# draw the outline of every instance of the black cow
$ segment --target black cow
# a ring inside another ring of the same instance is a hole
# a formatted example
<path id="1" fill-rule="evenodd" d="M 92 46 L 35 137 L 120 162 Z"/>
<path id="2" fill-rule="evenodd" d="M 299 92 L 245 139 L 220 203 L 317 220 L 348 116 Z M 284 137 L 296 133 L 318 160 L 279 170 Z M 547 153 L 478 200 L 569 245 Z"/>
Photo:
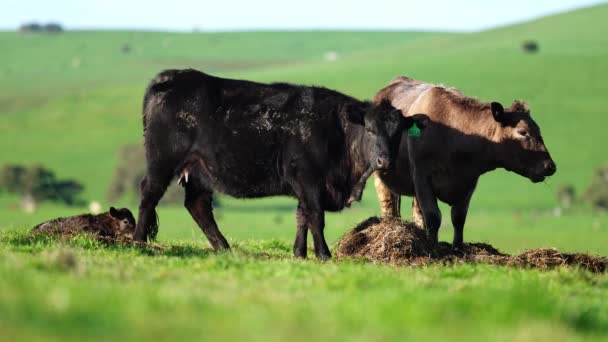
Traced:
<path id="1" fill-rule="evenodd" d="M 185 206 L 209 240 L 214 249 L 230 248 L 227 241 L 218 229 L 212 213 L 212 193 L 217 191 L 239 198 L 253 198 L 280 195 L 292 196 L 298 198 L 297 219 L 297 234 L 294 246 L 294 256 L 306 257 L 307 228 L 311 229 L 317 258 L 328 259 L 331 255 L 324 238 L 324 211 L 339 211 L 351 203 L 353 189 L 369 175 L 369 170 L 388 168 L 395 153 L 389 147 L 398 148 L 402 128 L 414 120 L 404 117 L 387 102 L 377 105 L 360 101 L 329 89 L 280 83 L 266 84 L 214 77 L 195 70 L 168 70 L 161 73 L 149 84 L 144 99 L 143 120 L 147 166 L 147 172 L 141 183 L 141 199 L 135 239 L 143 242 L 157 227 L 155 207 L 172 179 L 176 176 L 185 188 Z"/>

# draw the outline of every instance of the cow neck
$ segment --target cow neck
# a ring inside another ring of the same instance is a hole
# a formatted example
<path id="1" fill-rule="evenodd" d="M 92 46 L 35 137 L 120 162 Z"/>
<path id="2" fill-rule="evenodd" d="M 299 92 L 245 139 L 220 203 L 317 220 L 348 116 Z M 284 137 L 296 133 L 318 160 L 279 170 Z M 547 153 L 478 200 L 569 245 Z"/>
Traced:
<path id="1" fill-rule="evenodd" d="M 371 166 L 367 157 L 364 152 L 366 147 L 367 142 L 365 138 L 365 130 L 364 126 L 357 125 L 347 122 L 345 127 L 346 127 L 345 135 L 346 141 L 346 145 L 348 149 L 347 158 L 347 164 L 351 170 L 350 185 L 352 187 L 358 182 L 360 178 Z"/>
<path id="2" fill-rule="evenodd" d="M 482 174 L 503 166 L 499 159 L 499 155 L 497 137 L 497 125 L 489 109 L 479 111 L 469 111 L 464 113 L 455 119 L 448 120 L 447 126 L 468 136 L 475 136 L 482 139 L 472 139 L 472 143 L 468 143 L 467 145 L 471 153 L 475 153 L 476 159 L 479 163 L 476 167 L 481 175 Z M 452 115 L 451 118 L 457 117 Z"/>

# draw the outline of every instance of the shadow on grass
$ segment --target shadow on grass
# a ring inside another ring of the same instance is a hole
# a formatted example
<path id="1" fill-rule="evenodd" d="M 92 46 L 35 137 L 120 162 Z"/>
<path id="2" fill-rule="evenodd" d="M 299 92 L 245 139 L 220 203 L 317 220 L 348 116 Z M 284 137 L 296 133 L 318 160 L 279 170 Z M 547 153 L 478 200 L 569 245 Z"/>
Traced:
<path id="1" fill-rule="evenodd" d="M 36 252 L 55 247 L 65 246 L 76 247 L 88 250 L 100 250 L 133 253 L 154 257 L 159 256 L 185 258 L 203 258 L 220 255 L 237 255 L 241 257 L 260 259 L 278 259 L 291 258 L 291 248 L 288 243 L 277 240 L 255 241 L 256 240 L 233 242 L 231 250 L 221 251 L 215 251 L 209 247 L 205 247 L 196 242 L 158 243 L 154 242 L 146 243 L 139 243 L 103 238 L 92 234 L 82 233 L 71 235 L 59 235 L 31 234 L 25 231 L 0 231 L 0 244 L 10 246 L 17 250 L 29 252 Z"/>

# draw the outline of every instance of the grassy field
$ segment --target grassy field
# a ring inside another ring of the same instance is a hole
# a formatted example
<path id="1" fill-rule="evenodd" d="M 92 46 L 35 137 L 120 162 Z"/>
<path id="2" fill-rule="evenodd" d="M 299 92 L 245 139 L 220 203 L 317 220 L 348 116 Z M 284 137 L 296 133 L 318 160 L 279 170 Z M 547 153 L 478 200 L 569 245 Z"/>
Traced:
<path id="1" fill-rule="evenodd" d="M 230 254 L 212 254 L 199 243 L 177 243 L 164 252 L 102 246 L 81 238 L 64 244 L 44 239 L 32 240 L 20 234 L 13 233 L 0 236 L 3 252 L 0 257 L 0 302 L 0 338 L 7 341 L 43 337 L 63 340 L 144 338 L 173 340 L 188 339 L 225 339 L 263 341 L 447 339 L 456 340 L 554 340 L 575 339 L 602 340 L 608 332 L 606 307 L 608 279 L 581 272 L 564 270 L 548 272 L 508 269 L 484 266 L 428 267 L 415 269 L 366 264 L 354 261 L 322 263 L 291 260 L 288 244 L 274 240 L 240 241 Z"/>
<path id="2" fill-rule="evenodd" d="M 104 198 L 117 162 L 117 150 L 123 144 L 141 142 L 141 98 L 147 81 L 163 68 L 192 67 L 223 76 L 269 81 L 285 81 L 328 86 L 365 99 L 399 74 L 456 86 L 466 93 L 506 104 L 517 98 L 527 100 L 558 166 L 557 175 L 539 185 L 502 170 L 483 176 L 473 199 L 464 239 L 488 242 L 512 254 L 530 248 L 555 247 L 565 251 L 608 255 L 608 216 L 582 205 L 555 216 L 555 193 L 560 184 L 572 183 L 580 193 L 590 182 L 593 168 L 605 162 L 605 78 L 608 65 L 608 6 L 600 6 L 479 33 L 405 32 L 265 32 L 227 33 L 72 32 L 54 36 L 0 32 L 0 163 L 41 163 L 56 171 L 59 178 L 74 178 L 86 185 L 83 199 L 136 208 L 131 202 L 107 203 Z M 67 340 L 129 338 L 175 339 L 334 340 L 454 339 L 459 340 L 604 340 L 608 332 L 608 277 L 575 270 L 536 271 L 469 265 L 446 267 L 405 268 L 368 264 L 356 260 L 323 262 L 293 260 L 289 253 L 295 230 L 294 199 L 276 198 L 243 201 L 222 197 L 222 206 L 216 213 L 220 227 L 234 247 L 233 253 L 211 254 L 207 242 L 184 208 L 161 207 L 159 242 L 168 248 L 163 251 L 104 246 L 84 238 L 63 241 L 27 237 L 27 228 L 47 219 L 80 213 L 87 210 L 44 203 L 35 214 L 23 214 L 18 208 L 18 197 L 0 192 L 0 340 L 47 339 Z M 379 212 L 371 181 L 361 203 L 342 213 L 328 215 L 326 234 L 331 245 L 356 223 Z M 539 42 L 538 54 L 522 53 L 521 42 L 532 39 Z M 451 240 L 449 212 L 444 206 L 443 240 Z M 328 62 L 323 55 L 336 51 L 338 60 Z M 403 204 L 404 215 L 409 217 L 409 205 Z"/>

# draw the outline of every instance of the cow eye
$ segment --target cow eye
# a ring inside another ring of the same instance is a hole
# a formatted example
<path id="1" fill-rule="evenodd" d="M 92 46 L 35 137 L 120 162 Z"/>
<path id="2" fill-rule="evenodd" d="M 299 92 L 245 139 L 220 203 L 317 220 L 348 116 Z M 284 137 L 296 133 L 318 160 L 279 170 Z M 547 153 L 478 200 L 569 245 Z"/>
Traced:
<path id="1" fill-rule="evenodd" d="M 529 133 L 525 130 L 518 130 L 518 132 L 517 132 L 520 136 L 524 137 L 528 137 Z"/>
<path id="2" fill-rule="evenodd" d="M 366 127 L 366 131 L 369 133 L 373 133 L 373 131 L 371 127 Z"/>

